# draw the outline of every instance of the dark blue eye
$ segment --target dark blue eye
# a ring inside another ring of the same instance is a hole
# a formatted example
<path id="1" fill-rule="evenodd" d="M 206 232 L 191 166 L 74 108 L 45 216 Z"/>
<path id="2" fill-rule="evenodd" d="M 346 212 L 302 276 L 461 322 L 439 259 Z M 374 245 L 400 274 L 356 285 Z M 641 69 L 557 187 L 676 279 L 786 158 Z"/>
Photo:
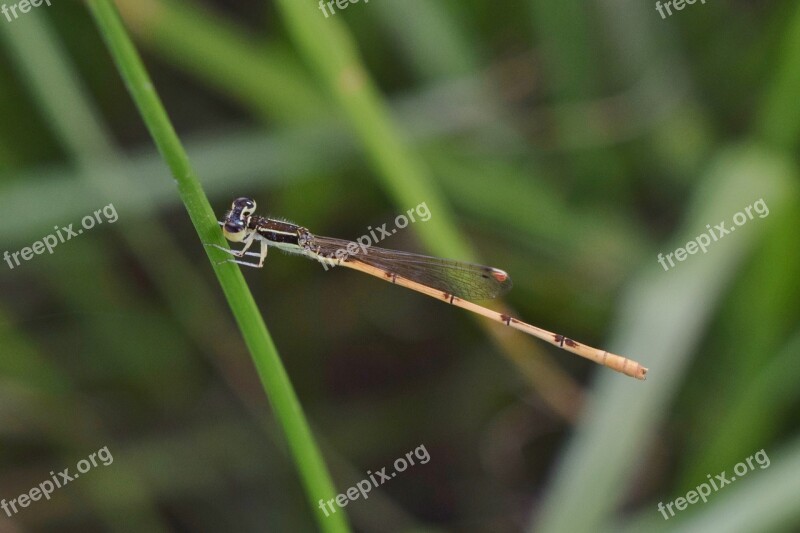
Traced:
<path id="1" fill-rule="evenodd" d="M 234 200 L 233 205 L 234 207 L 242 209 L 242 208 L 255 209 L 255 203 L 252 199 L 245 197 L 241 197 Z"/>

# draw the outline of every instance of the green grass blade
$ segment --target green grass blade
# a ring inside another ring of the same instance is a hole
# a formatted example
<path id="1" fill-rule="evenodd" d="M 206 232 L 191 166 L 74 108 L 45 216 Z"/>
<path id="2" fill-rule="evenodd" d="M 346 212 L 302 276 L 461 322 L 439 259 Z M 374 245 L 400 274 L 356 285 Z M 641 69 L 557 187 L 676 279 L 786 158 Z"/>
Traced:
<path id="1" fill-rule="evenodd" d="M 800 492 L 800 439 L 796 439 L 777 454 L 768 453 L 770 460 L 770 466 L 763 470 L 759 468 L 749 473 L 745 481 L 725 488 L 725 494 L 721 494 L 717 502 L 709 501 L 709 509 L 690 518 L 674 530 L 683 533 L 701 533 L 711 531 L 724 531 L 728 533 L 741 533 L 787 531 L 796 530 L 797 520 L 800 515 L 800 507 L 797 503 Z"/>
<path id="2" fill-rule="evenodd" d="M 388 107 L 376 85 L 364 66 L 355 42 L 345 25 L 335 18 L 325 19 L 318 11 L 316 5 L 290 0 L 278 0 L 290 33 L 297 46 L 336 99 L 373 165 L 377 181 L 398 206 L 413 206 L 424 200 L 435 216 L 423 226 L 414 227 L 422 241 L 435 255 L 476 262 L 477 254 L 459 230 L 451 206 L 438 187 L 427 165 L 409 146 L 406 140 L 391 119 Z M 530 340 L 503 335 L 494 325 L 476 316 L 478 322 L 503 349 L 502 353 L 518 366 L 537 391 L 554 410 L 567 419 L 574 415 L 574 404 L 570 399 L 579 396 L 577 385 L 544 355 L 534 354 Z M 500 312 L 515 313 L 498 305 Z"/>
<path id="3" fill-rule="evenodd" d="M 454 257 L 464 260 L 473 260 L 475 255 L 459 232 L 449 205 L 435 186 L 424 164 L 413 155 L 390 119 L 388 110 L 377 88 L 363 65 L 355 43 L 346 27 L 334 18 L 325 19 L 318 10 L 316 5 L 292 0 L 278 0 L 278 4 L 294 41 L 325 84 L 332 91 L 376 169 L 376 175 L 398 206 L 413 206 L 424 200 L 436 215 L 425 227 L 417 228 L 421 238 L 429 248 L 446 257 Z"/>
<path id="4" fill-rule="evenodd" d="M 208 251 L 209 258 L 254 361 L 277 418 L 282 426 L 310 503 L 316 509 L 317 500 L 333 498 L 335 490 L 320 452 L 311 433 L 308 423 L 268 331 L 240 270 L 231 263 L 216 264 L 220 259 L 220 254 Z M 125 82 L 160 152 L 168 164 L 177 183 L 179 193 L 201 241 L 207 243 L 224 244 L 215 216 L 179 139 L 156 92 L 141 60 L 126 31 L 112 2 L 105 0 L 89 0 L 87 4 Z M 344 513 L 339 512 L 326 518 L 318 510 L 315 515 L 322 531 L 349 531 Z"/>
<path id="5" fill-rule="evenodd" d="M 766 219 L 760 224 L 751 224 L 727 240 L 715 244 L 716 248 L 706 255 L 694 257 L 666 272 L 658 264 L 654 253 L 651 264 L 629 288 L 617 337 L 610 349 L 637 356 L 651 370 L 644 390 L 613 380 L 614 376 L 602 373 L 591 405 L 577 434 L 562 460 L 555 483 L 547 497 L 535 531 L 598 531 L 606 525 L 624 496 L 626 483 L 642 460 L 640 452 L 646 449 L 679 388 L 716 305 L 733 279 L 742 261 L 764 237 L 768 225 L 774 219 Z M 779 212 L 796 193 L 794 165 L 757 148 L 737 147 L 721 154 L 702 184 L 677 239 L 662 246 L 664 253 L 682 245 L 704 230 L 708 221 L 724 220 L 763 195 L 771 209 Z"/>

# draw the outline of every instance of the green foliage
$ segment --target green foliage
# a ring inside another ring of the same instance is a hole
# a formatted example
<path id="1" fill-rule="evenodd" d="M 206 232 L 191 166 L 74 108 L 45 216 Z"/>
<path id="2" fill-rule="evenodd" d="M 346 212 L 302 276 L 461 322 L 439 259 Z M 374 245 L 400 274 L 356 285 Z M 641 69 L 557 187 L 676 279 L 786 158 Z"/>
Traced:
<path id="1" fill-rule="evenodd" d="M 12 253 L 112 202 L 120 217 L 12 269 L 0 262 L 0 439 L 0 498 L 10 499 L 106 444 L 116 462 L 12 517 L 22 529 L 347 531 L 347 518 L 362 531 L 519 530 L 521 523 L 531 531 L 790 531 L 799 524 L 797 467 L 798 296 L 798 185 L 800 8 L 789 0 L 762 5 L 694 4 L 663 21 L 650 2 L 467 2 L 422 0 L 358 2 L 326 19 L 314 1 L 228 2 L 181 0 L 93 0 L 40 7 L 10 23 L 0 16 L 0 214 L 0 242 Z M 204 259 L 202 243 L 224 243 L 216 221 L 235 196 L 254 196 L 262 213 L 287 218 L 321 234 L 353 239 L 424 201 L 433 215 L 380 245 L 490 264 L 509 270 L 516 285 L 507 302 L 522 319 L 636 359 L 651 368 L 647 382 L 638 383 L 391 285 L 271 252 L 265 270 L 243 273 L 212 249 Z M 328 518 L 316 508 L 319 498 L 328 500 L 421 443 L 432 457 Z M 763 448 L 772 462 L 665 522 L 657 509 Z M 665 272 L 657 260 L 761 198 L 771 211 Z"/>

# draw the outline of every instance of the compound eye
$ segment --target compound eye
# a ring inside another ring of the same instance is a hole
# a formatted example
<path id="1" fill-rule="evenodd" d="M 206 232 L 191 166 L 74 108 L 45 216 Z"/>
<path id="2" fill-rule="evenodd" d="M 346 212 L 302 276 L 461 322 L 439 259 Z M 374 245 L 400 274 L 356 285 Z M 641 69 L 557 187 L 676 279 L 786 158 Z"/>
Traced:
<path id="1" fill-rule="evenodd" d="M 241 210 L 242 214 L 246 216 L 251 214 L 255 211 L 256 205 L 255 201 L 249 198 L 245 197 L 241 197 L 234 200 L 232 207 L 236 210 Z"/>
<path id="2" fill-rule="evenodd" d="M 234 200 L 233 205 L 234 207 L 245 208 L 255 208 L 255 202 L 251 199 L 247 197 L 241 197 Z"/>

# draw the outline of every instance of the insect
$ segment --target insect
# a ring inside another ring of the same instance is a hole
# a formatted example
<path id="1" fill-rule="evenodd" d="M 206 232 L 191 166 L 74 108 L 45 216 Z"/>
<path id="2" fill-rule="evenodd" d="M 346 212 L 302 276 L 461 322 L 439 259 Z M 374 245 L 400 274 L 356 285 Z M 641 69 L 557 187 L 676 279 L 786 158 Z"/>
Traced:
<path id="1" fill-rule="evenodd" d="M 352 241 L 314 235 L 308 229 L 288 222 L 255 215 L 256 201 L 242 196 L 233 201 L 231 208 L 220 222 L 224 235 L 230 242 L 243 244 L 240 250 L 233 250 L 217 245 L 210 245 L 233 256 L 226 261 L 249 267 L 263 268 L 270 246 L 293 254 L 302 255 L 330 266 L 344 266 L 382 279 L 478 314 L 543 340 L 560 348 L 588 359 L 631 377 L 644 380 L 648 370 L 636 361 L 582 344 L 562 335 L 553 333 L 476 304 L 469 300 L 492 299 L 506 293 L 513 285 L 506 271 L 491 267 L 399 251 L 364 246 Z M 256 242 L 259 246 L 259 252 L 249 251 Z M 256 257 L 258 262 L 246 261 L 246 257 Z"/>

